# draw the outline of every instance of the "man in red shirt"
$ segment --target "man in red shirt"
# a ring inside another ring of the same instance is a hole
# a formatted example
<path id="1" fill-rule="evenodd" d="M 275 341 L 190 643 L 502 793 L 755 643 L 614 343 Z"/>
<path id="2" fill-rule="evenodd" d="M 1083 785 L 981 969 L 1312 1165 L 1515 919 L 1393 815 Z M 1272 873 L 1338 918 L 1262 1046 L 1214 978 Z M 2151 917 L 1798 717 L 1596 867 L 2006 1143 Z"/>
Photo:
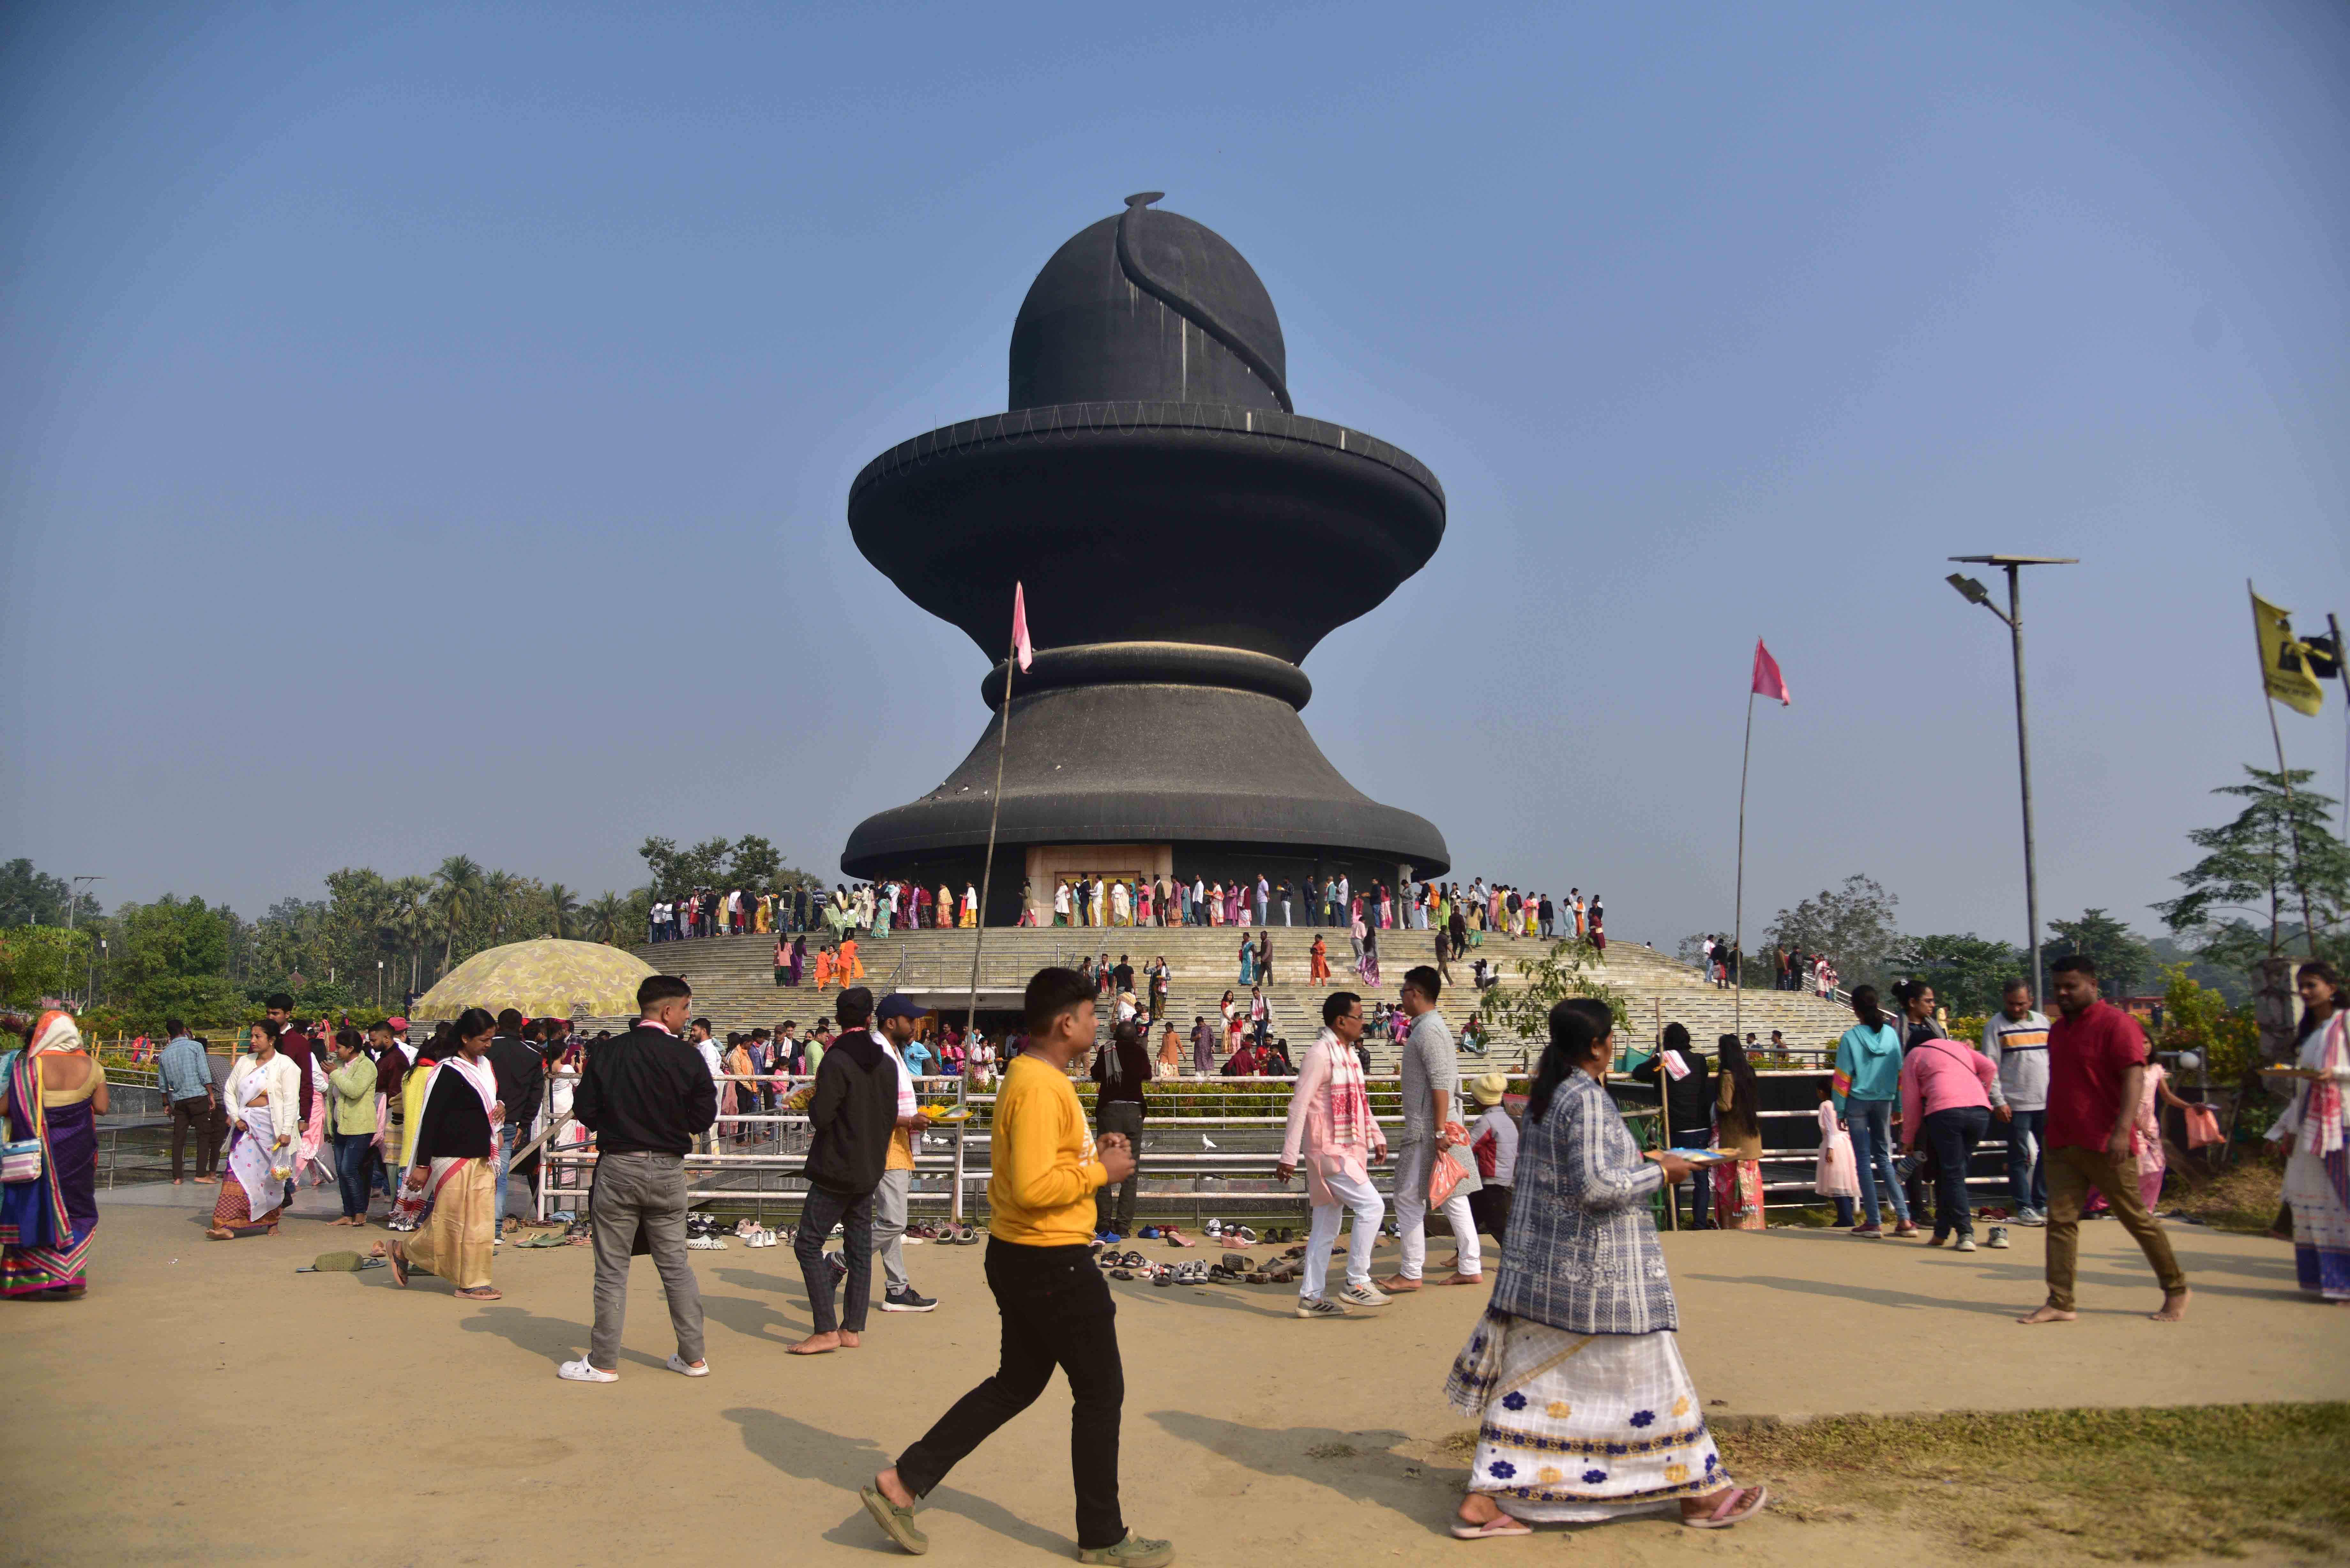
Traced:
<path id="1" fill-rule="evenodd" d="M 2054 965 L 2054 995 L 2062 1014 L 2048 1034 L 2049 1081 L 2043 1152 L 2050 1196 L 2045 1264 L 2048 1295 L 2045 1304 L 2018 1321 L 2027 1324 L 2074 1321 L 2074 1292 L 2079 1218 L 2090 1186 L 2095 1185 L 2147 1256 L 2164 1291 L 2164 1305 L 2151 1318 L 2171 1323 L 2183 1318 L 2191 1293 L 2165 1232 L 2139 1197 L 2133 1129 L 2144 1084 L 2148 1047 L 2135 1018 L 2100 999 L 2094 961 L 2078 954 L 2061 959 Z"/>

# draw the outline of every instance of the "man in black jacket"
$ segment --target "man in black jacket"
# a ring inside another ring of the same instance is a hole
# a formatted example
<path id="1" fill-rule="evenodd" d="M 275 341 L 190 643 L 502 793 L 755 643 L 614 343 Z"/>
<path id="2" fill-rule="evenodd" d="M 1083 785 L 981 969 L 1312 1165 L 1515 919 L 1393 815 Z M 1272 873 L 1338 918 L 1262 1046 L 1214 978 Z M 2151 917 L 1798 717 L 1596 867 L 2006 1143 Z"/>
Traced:
<path id="1" fill-rule="evenodd" d="M 1666 1025 L 1659 1053 L 1631 1069 L 1631 1077 L 1643 1083 L 1661 1085 L 1671 1147 L 1704 1149 L 1711 1140 L 1716 1096 L 1705 1056 L 1692 1048 L 1688 1028 L 1677 1022 Z M 1693 1192 L 1693 1226 L 1702 1230 L 1708 1223 L 1711 1182 L 1701 1178 L 1688 1184 Z"/>
<path id="2" fill-rule="evenodd" d="M 695 1277 L 688 1260 L 684 1227 L 689 1194 L 681 1158 L 716 1115 L 716 1088 L 699 1053 L 677 1036 L 691 1011 L 691 989 L 678 977 L 653 975 L 639 983 L 639 1023 L 624 1035 L 597 1043 L 588 1052 L 572 1102 L 575 1116 L 598 1135 L 598 1156 L 589 1199 L 595 1258 L 594 1324 L 587 1356 L 560 1366 L 559 1377 L 582 1382 L 614 1382 L 624 1320 L 629 1264 L 640 1233 L 661 1278 L 679 1348 L 666 1365 L 690 1377 L 708 1375 L 703 1352 L 703 1314 Z"/>
<path id="3" fill-rule="evenodd" d="M 545 1085 L 545 1062 L 537 1048 L 523 1039 L 524 1021 L 518 1010 L 508 1008 L 498 1014 L 495 1033 L 486 1055 L 495 1079 L 498 1098 L 506 1107 L 506 1116 L 498 1132 L 493 1235 L 502 1239 L 507 1199 L 509 1172 L 518 1140 L 525 1141 L 536 1116 Z"/>
<path id="4" fill-rule="evenodd" d="M 835 1004 L 841 1033 L 821 1057 L 808 1114 L 812 1137 L 803 1173 L 810 1186 L 793 1243 L 810 1302 L 814 1331 L 788 1353 L 811 1355 L 859 1345 L 868 1308 L 875 1189 L 880 1185 L 899 1110 L 899 1068 L 870 1032 L 874 1001 L 870 989 L 858 985 L 842 992 Z M 847 1290 L 836 1324 L 833 1278 L 822 1248 L 836 1222 L 843 1228 Z"/>

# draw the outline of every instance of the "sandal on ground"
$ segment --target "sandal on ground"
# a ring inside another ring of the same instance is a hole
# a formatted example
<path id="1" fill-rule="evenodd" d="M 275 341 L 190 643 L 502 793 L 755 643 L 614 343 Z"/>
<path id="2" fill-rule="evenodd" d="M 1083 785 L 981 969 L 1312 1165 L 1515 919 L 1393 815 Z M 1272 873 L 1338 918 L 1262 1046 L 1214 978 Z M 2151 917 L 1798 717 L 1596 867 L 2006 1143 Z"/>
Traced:
<path id="1" fill-rule="evenodd" d="M 395 1246 L 388 1251 L 387 1259 L 391 1268 L 395 1283 L 403 1289 L 408 1286 L 410 1275 L 408 1261 L 401 1250 Z"/>
<path id="2" fill-rule="evenodd" d="M 219 1241 L 233 1241 L 236 1239 L 235 1233 L 233 1230 L 223 1227 L 208 1228 L 205 1233 L 209 1240 Z"/>
<path id="3" fill-rule="evenodd" d="M 874 1487 L 869 1485 L 860 1490 L 860 1498 L 867 1511 L 879 1527 L 903 1550 L 910 1554 L 926 1554 L 929 1549 L 928 1538 L 913 1522 L 914 1509 L 898 1507 Z"/>
<path id="4" fill-rule="evenodd" d="M 502 1293 L 490 1286 L 467 1289 L 458 1289 L 452 1293 L 465 1299 L 482 1301 L 495 1301 L 504 1299 Z"/>
<path id="5" fill-rule="evenodd" d="M 1451 1525 L 1451 1532 L 1456 1539 L 1470 1541 L 1502 1537 L 1532 1535 L 1533 1531 L 1529 1525 L 1504 1513 L 1501 1513 L 1492 1520 L 1481 1524 L 1473 1524 L 1455 1517 Z"/>
<path id="6" fill-rule="evenodd" d="M 1700 1529 L 1715 1529 L 1727 1528 L 1752 1517 L 1762 1510 L 1768 1499 L 1767 1487 L 1738 1488 L 1734 1486 L 1726 1490 L 1721 1502 L 1706 1514 L 1694 1517 L 1685 1515 L 1681 1521 L 1685 1526 Z"/>

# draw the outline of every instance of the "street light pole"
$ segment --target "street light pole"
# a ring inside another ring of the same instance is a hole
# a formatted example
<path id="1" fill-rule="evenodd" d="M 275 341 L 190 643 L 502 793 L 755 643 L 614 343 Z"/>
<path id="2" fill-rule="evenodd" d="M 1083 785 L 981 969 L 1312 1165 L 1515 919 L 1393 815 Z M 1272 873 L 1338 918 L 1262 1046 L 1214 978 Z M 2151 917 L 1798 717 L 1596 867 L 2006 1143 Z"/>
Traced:
<path id="1" fill-rule="evenodd" d="M 1998 566 L 2007 576 L 2009 606 L 2005 613 L 1997 608 L 1981 582 L 1960 574 L 1950 574 L 1946 580 L 1965 598 L 1986 608 L 2006 623 L 2011 634 L 2015 695 L 2029 946 L 2034 1003 L 2044 1004 L 2045 996 L 2036 883 L 2036 860 L 2020 589 L 2021 568 L 2028 566 L 2077 564 L 2077 558 L 2011 556 L 1971 556 L 1949 558 L 1953 562 Z"/>

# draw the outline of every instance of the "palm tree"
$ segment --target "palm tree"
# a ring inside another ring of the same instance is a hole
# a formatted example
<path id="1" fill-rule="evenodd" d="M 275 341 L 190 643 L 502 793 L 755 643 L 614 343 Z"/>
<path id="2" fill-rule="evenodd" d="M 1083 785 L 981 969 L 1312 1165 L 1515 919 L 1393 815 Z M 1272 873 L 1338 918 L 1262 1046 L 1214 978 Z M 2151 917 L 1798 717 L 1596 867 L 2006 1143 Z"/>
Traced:
<path id="1" fill-rule="evenodd" d="M 411 989 L 417 988 L 421 952 L 429 939 L 432 920 L 429 897 L 432 887 L 429 877 L 412 876 L 397 878 L 388 888 L 388 919 L 392 928 L 397 950 L 404 951 L 409 960 L 407 983 Z"/>
<path id="2" fill-rule="evenodd" d="M 444 974 L 451 966 L 454 931 L 460 919 L 483 889 L 483 868 L 469 857 L 461 854 L 446 857 L 433 876 L 436 901 L 444 919 L 444 950 L 442 970 Z"/>
<path id="3" fill-rule="evenodd" d="M 503 926 L 515 895 L 520 889 L 521 878 L 503 870 L 491 870 L 483 877 L 480 888 L 488 905 L 493 929 L 492 946 L 500 945 L 503 938 Z"/>
<path id="4" fill-rule="evenodd" d="M 621 927 L 628 915 L 628 901 L 608 888 L 600 897 L 586 907 L 587 934 L 594 940 L 611 945 L 621 945 Z"/>
<path id="5" fill-rule="evenodd" d="M 554 929 L 553 933 L 557 939 L 567 939 L 567 921 L 580 911 L 578 898 L 567 886 L 559 882 L 547 884 L 545 892 Z"/>

